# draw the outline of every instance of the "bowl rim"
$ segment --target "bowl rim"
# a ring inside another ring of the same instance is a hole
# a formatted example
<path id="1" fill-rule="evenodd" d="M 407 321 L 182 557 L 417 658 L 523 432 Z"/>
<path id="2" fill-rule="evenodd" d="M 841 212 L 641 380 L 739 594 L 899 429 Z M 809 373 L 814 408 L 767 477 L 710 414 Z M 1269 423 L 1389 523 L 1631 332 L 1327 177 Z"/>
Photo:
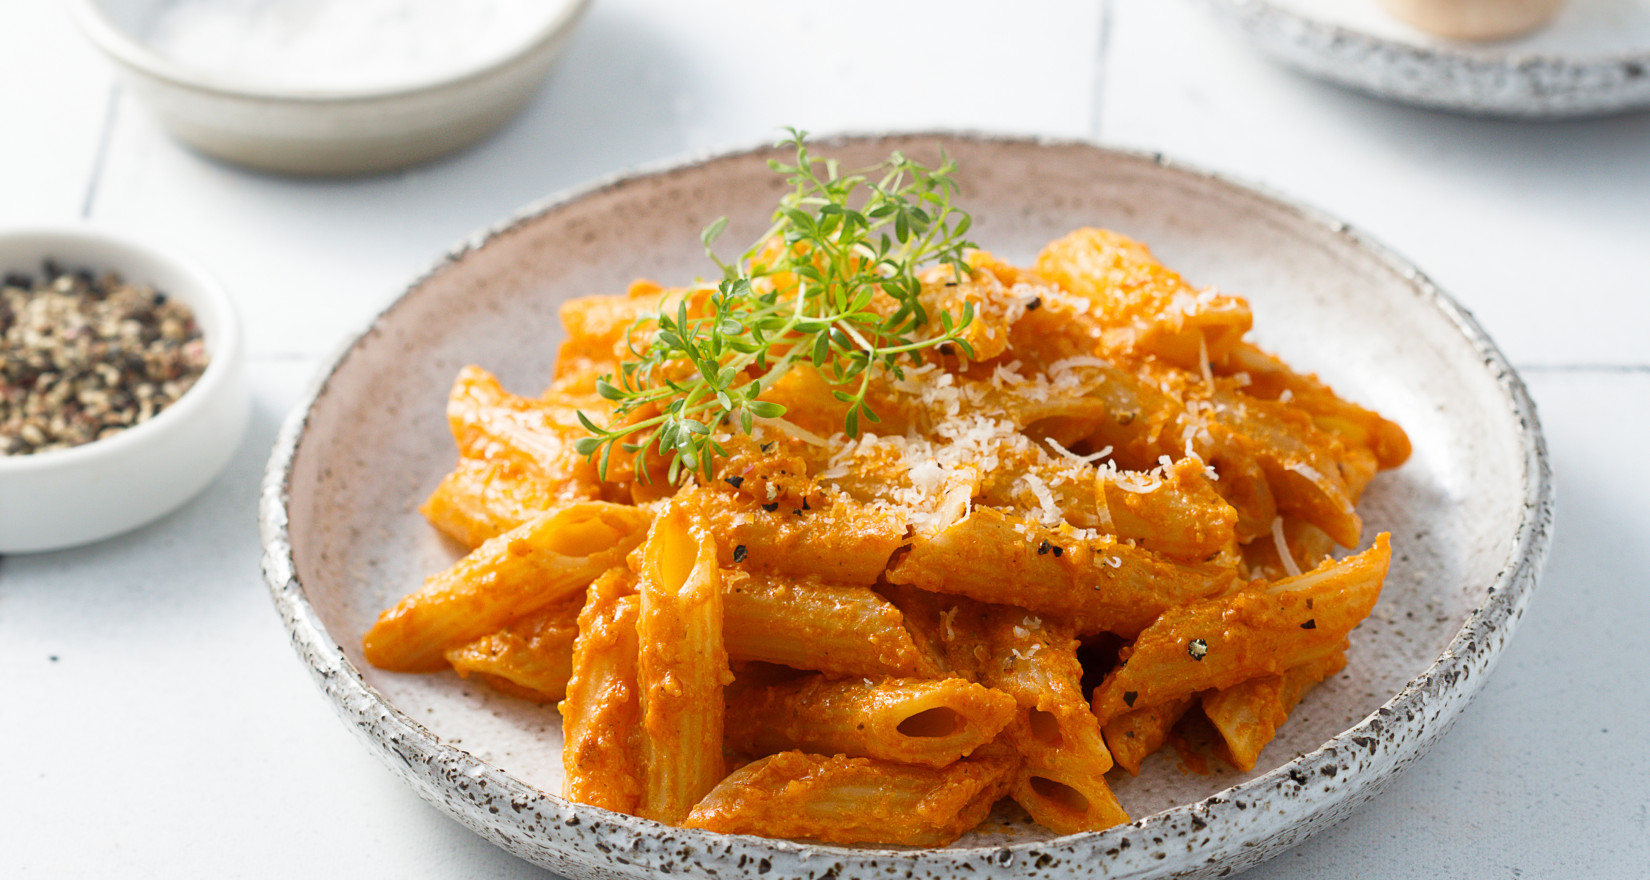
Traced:
<path id="1" fill-rule="evenodd" d="M 148 420 L 112 436 L 67 448 L 29 454 L 0 456 L 0 481 L 13 476 L 72 469 L 99 459 L 116 458 L 163 438 L 164 432 L 193 418 L 200 409 L 211 405 L 218 389 L 228 383 L 235 363 L 241 358 L 242 332 L 234 303 L 221 283 L 195 260 L 140 236 L 114 230 L 99 223 L 87 222 L 75 224 L 37 225 L 0 228 L 0 241 L 25 239 L 60 240 L 66 244 L 65 251 L 87 242 L 101 242 L 143 254 L 173 269 L 189 281 L 190 291 L 182 295 L 170 290 L 156 292 L 186 300 L 207 345 L 208 363 L 201 376 L 183 395 Z M 74 259 L 73 253 L 52 253 L 49 257 L 66 265 Z M 210 331 L 200 316 L 207 312 L 217 319 Z M 109 268 L 125 275 L 116 265 Z"/>
<path id="2" fill-rule="evenodd" d="M 313 87 L 282 87 L 263 84 L 252 78 L 224 73 L 170 59 L 112 21 L 102 9 L 102 0 L 70 0 L 70 11 L 83 32 L 103 52 L 125 66 L 173 86 L 231 98 L 298 104 L 327 105 L 382 101 L 412 97 L 492 77 L 550 45 L 554 45 L 574 29 L 593 0 L 555 0 L 561 6 L 550 19 L 502 55 L 472 63 L 444 73 L 416 77 L 392 86 L 335 88 Z"/>
<path id="3" fill-rule="evenodd" d="M 1352 767 L 1311 815 L 1289 820 L 1285 830 L 1269 830 L 1277 820 L 1249 814 L 1254 825 L 1238 827 L 1223 845 L 1237 869 L 1274 854 L 1265 844 L 1291 845 L 1341 819 L 1434 744 L 1482 687 L 1530 601 L 1549 551 L 1555 500 L 1547 450 L 1533 401 L 1515 370 L 1469 312 L 1399 254 L 1342 220 L 1262 185 L 1153 151 L 1110 146 L 1096 141 L 961 129 L 926 129 L 913 131 L 850 131 L 809 138 L 817 147 L 890 140 L 966 140 L 974 143 L 1084 149 L 1202 180 L 1262 201 L 1349 242 L 1399 277 L 1455 327 L 1488 371 L 1520 432 L 1522 515 L 1503 563 L 1480 604 L 1464 616 L 1459 629 L 1430 664 L 1373 711 L 1306 754 L 1193 803 L 1184 804 L 1103 831 L 961 848 L 854 847 L 682 829 L 570 801 L 527 784 L 504 770 L 444 741 L 370 686 L 322 622 L 298 577 L 288 520 L 293 467 L 315 405 L 325 396 L 335 375 L 399 307 L 418 294 L 429 279 L 491 241 L 553 212 L 629 184 L 718 161 L 751 158 L 773 149 L 772 141 L 730 149 L 702 151 L 621 171 L 534 201 L 501 222 L 467 237 L 411 279 L 401 293 L 322 365 L 284 422 L 271 451 L 259 497 L 264 579 L 295 648 L 333 708 L 417 793 L 502 848 L 527 859 L 530 842 L 471 821 L 435 798 L 416 778 L 422 769 L 446 779 L 470 779 L 478 784 L 463 786 L 469 804 L 506 802 L 519 813 L 525 801 L 549 826 L 586 824 L 618 834 L 669 838 L 673 846 L 695 845 L 719 860 L 749 857 L 752 868 L 763 856 L 839 860 L 838 867 L 893 862 L 941 871 L 1008 867 L 1017 858 L 1081 845 L 1087 855 L 1105 853 L 1113 865 L 1084 864 L 1083 871 L 1118 869 L 1116 876 L 1154 876 L 1217 867 L 1208 851 L 1193 852 L 1194 861 L 1154 860 L 1143 847 L 1130 851 L 1128 838 L 1200 834 L 1219 814 L 1238 815 L 1258 798 L 1285 796 L 1319 774 L 1334 776 L 1340 759 L 1375 750 L 1383 739 L 1399 747 L 1394 765 Z M 625 865 L 643 871 L 649 864 L 634 852 Z M 1362 786 L 1338 785 L 1362 777 Z"/>

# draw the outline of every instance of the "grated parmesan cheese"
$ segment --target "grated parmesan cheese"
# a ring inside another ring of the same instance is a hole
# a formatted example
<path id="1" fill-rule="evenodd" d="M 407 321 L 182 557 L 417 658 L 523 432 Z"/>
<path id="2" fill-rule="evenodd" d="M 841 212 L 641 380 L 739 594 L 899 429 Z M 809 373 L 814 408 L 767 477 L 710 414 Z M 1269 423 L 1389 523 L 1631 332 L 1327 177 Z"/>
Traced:
<path id="1" fill-rule="evenodd" d="M 1302 572 L 1291 553 L 1284 535 L 1282 517 L 1274 517 L 1271 526 L 1271 532 L 1277 553 L 1284 568 L 1288 575 L 1292 577 L 1299 577 Z"/>

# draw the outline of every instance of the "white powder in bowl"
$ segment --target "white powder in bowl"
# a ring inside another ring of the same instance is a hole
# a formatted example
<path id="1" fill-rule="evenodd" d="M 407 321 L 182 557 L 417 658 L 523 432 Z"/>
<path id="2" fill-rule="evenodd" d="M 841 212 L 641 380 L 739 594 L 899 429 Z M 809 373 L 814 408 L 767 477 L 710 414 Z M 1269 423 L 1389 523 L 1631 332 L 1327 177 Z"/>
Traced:
<path id="1" fill-rule="evenodd" d="M 567 6 L 566 0 L 172 0 L 160 9 L 145 40 L 153 49 L 175 61 L 270 87 L 340 90 L 391 87 L 458 72 L 502 56 L 521 46 Z"/>

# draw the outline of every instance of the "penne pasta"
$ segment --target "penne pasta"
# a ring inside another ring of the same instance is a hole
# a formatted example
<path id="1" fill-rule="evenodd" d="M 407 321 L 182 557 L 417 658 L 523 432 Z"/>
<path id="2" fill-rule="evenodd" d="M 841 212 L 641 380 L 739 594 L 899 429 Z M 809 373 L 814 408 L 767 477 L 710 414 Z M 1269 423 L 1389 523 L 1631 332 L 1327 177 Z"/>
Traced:
<path id="1" fill-rule="evenodd" d="M 983 640 L 984 627 L 983 616 L 992 607 L 963 597 L 932 592 L 907 585 L 889 585 L 881 588 L 881 592 L 903 614 L 906 627 L 925 663 L 937 671 L 935 677 L 955 677 L 970 681 L 979 681 L 981 665 L 991 660 L 990 650 Z"/>
<path id="2" fill-rule="evenodd" d="M 1222 373 L 1234 374 L 1241 373 L 1247 381 L 1243 389 L 1249 395 L 1270 401 L 1287 397 L 1288 402 L 1309 413 L 1318 428 L 1339 438 L 1350 446 L 1367 449 L 1373 454 L 1379 470 L 1400 466 L 1411 454 L 1411 442 L 1399 426 L 1371 411 L 1340 398 L 1314 376 L 1297 373 L 1276 357 L 1248 343 L 1236 345 L 1223 365 Z"/>
<path id="3" fill-rule="evenodd" d="M 850 679 L 834 681 L 815 675 L 776 685 L 736 686 L 728 695 L 726 735 L 730 747 L 747 755 L 763 755 L 792 750 L 870 758 L 931 767 L 946 766 L 991 741 L 1014 717 L 1016 707 L 1013 697 L 961 679 L 926 681 L 907 679 Z"/>
<path id="4" fill-rule="evenodd" d="M 887 579 L 894 584 L 910 584 L 926 590 L 962 595 L 979 601 L 1013 605 L 1075 622 L 1079 634 L 1107 631 L 1132 637 L 1173 606 L 1225 592 L 1236 580 L 1235 566 L 1225 560 L 1179 565 L 1108 536 L 1082 538 L 1011 518 L 989 507 L 976 508 L 967 518 L 931 538 L 915 538 L 909 551 L 888 568 Z"/>
<path id="5" fill-rule="evenodd" d="M 1349 547 L 1357 545 L 1362 523 L 1353 509 L 1354 493 L 1341 476 L 1341 466 L 1346 454 L 1339 441 L 1315 429 L 1308 417 L 1280 403 L 1250 399 L 1239 393 L 1221 390 L 1211 397 L 1210 430 L 1223 442 L 1237 448 L 1260 465 L 1280 513 L 1297 515 L 1329 534 L 1340 545 Z"/>
<path id="6" fill-rule="evenodd" d="M 716 786 L 689 814 L 683 826 L 725 833 L 810 839 L 839 844 L 885 844 L 915 846 L 945 846 L 984 820 L 992 805 L 1008 791 L 1014 780 L 1016 760 L 999 754 L 961 760 L 940 769 L 841 756 L 817 756 L 791 750 L 749 763 Z"/>
<path id="7" fill-rule="evenodd" d="M 624 569 L 613 569 L 593 584 L 578 618 L 578 634 L 566 697 L 558 706 L 563 718 L 565 780 L 563 794 L 570 800 L 629 814 L 637 814 L 642 804 L 645 771 L 642 734 L 642 705 L 639 685 L 637 628 L 641 604 Z"/>
<path id="8" fill-rule="evenodd" d="M 898 608 L 868 588 L 828 585 L 815 578 L 794 578 L 725 568 L 722 573 L 724 604 L 724 636 L 730 658 L 740 661 L 763 661 L 836 676 L 869 677 L 900 676 L 938 677 L 939 669 L 918 650 Z"/>
<path id="9" fill-rule="evenodd" d="M 1036 271 L 1087 303 L 1086 315 L 1100 335 L 1104 353 L 1111 356 L 1154 356 L 1186 370 L 1199 370 L 1201 362 L 1222 360 L 1250 328 L 1253 319 L 1246 301 L 1208 289 L 1197 291 L 1155 259 L 1144 245 L 1106 229 L 1079 229 L 1047 245 L 1036 260 Z"/>
<path id="10" fill-rule="evenodd" d="M 1156 705 L 1129 711 L 1107 722 L 1103 728 L 1104 738 L 1116 764 L 1134 776 L 1139 776 L 1141 763 L 1163 746 L 1174 726 L 1196 701 L 1196 696 L 1186 696 Z"/>
<path id="11" fill-rule="evenodd" d="M 405 672 L 430 671 L 445 668 L 444 652 L 495 632 L 514 620 L 575 596 L 641 542 L 650 515 L 639 508 L 596 502 L 575 502 L 558 507 L 481 545 L 448 570 L 428 579 L 422 588 L 383 613 L 362 639 L 366 660 L 381 668 Z"/>
<path id="12" fill-rule="evenodd" d="M 465 458 L 445 477 L 420 509 L 427 519 L 445 534 L 471 549 L 534 518 L 541 512 L 557 504 L 559 500 L 549 481 L 532 470 L 507 459 L 486 460 Z"/>
<path id="13" fill-rule="evenodd" d="M 1131 822 L 1130 817 L 1117 800 L 1103 774 L 1096 774 L 1082 765 L 1070 766 L 1056 762 L 1045 764 L 1027 760 L 1018 771 L 1009 794 L 1037 823 L 1058 834 L 1073 834 L 1100 830 Z"/>
<path id="14" fill-rule="evenodd" d="M 683 504 L 691 506 L 714 538 L 721 565 L 801 577 L 816 576 L 828 582 L 851 586 L 868 586 L 877 582 L 891 555 L 903 542 L 907 526 L 901 517 L 845 498 L 822 495 L 819 502 L 802 506 L 803 499 L 797 499 L 793 507 L 783 508 L 779 499 L 763 503 L 728 493 L 705 489 L 682 491 Z"/>
<path id="15" fill-rule="evenodd" d="M 1019 712 L 1005 739 L 1024 759 L 1010 795 L 1040 824 L 1061 834 L 1097 830 L 1130 821 L 1103 778 L 1114 762 L 1103 740 L 1098 720 L 1090 710 L 1081 687 L 1082 668 L 1076 656 L 1077 642 L 1069 625 L 1045 620 L 1016 608 L 993 607 L 974 617 L 982 631 L 972 636 L 988 645 L 991 659 L 980 666 L 980 680 L 1015 699 Z"/>
<path id="16" fill-rule="evenodd" d="M 1132 709 L 1146 708 L 1212 688 L 1226 688 L 1262 675 L 1271 675 L 1339 651 L 1348 633 L 1372 611 L 1390 560 L 1388 534 L 1382 533 L 1369 550 L 1344 560 L 1328 562 L 1310 572 L 1226 597 L 1194 603 L 1168 611 L 1125 651 L 1124 662 L 1093 692 L 1093 711 L 1106 723 Z"/>
<path id="17" fill-rule="evenodd" d="M 508 394 L 490 373 L 472 365 L 461 370 L 450 394 L 447 410 L 448 423 L 461 457 L 488 460 L 502 459 L 538 473 L 560 497 L 599 498 L 600 483 L 595 466 L 573 450 L 571 440 L 580 430 L 577 415 L 578 407 Z"/>
<path id="18" fill-rule="evenodd" d="M 529 700 L 561 700 L 568 798 L 678 826 L 848 844 L 947 845 L 972 828 L 1006 795 L 1055 834 L 1095 831 L 1130 820 L 1105 779 L 1115 763 L 1133 775 L 1199 702 L 1231 764 L 1247 770 L 1304 692 L 1343 664 L 1347 636 L 1376 602 L 1392 551 L 1383 533 L 1368 551 L 1334 562 L 1329 551 L 1361 541 L 1356 502 L 1378 472 L 1409 457 L 1409 440 L 1397 426 L 1243 340 L 1253 320 L 1245 299 L 1192 285 L 1126 235 L 1086 227 L 1047 244 L 1032 267 L 1017 267 L 965 244 L 948 170 L 892 158 L 875 181 L 812 156 L 797 137 L 797 166 L 777 165 L 797 188 L 773 216 L 773 229 L 708 280 L 677 289 L 637 280 L 623 296 L 585 296 L 561 307 L 565 336 L 549 387 L 536 398 L 511 394 L 479 366 L 460 371 L 446 404 L 459 461 L 421 507 L 431 524 L 472 551 L 384 613 L 362 640 L 367 660 L 391 671 L 453 670 Z M 1083 653 L 1119 663 L 1085 689 Z M 757 759 L 725 776 L 730 760 Z"/>
<path id="19" fill-rule="evenodd" d="M 499 631 L 447 651 L 444 658 L 462 678 L 475 675 L 495 689 L 510 695 L 539 702 L 553 702 L 563 699 L 572 670 L 572 656 L 578 633 L 578 617 L 585 599 L 576 598 L 551 606 L 512 623 Z"/>
<path id="20" fill-rule="evenodd" d="M 1224 689 L 1204 693 L 1201 698 L 1203 710 L 1220 735 L 1223 744 L 1218 754 L 1235 769 L 1246 772 L 1253 769 L 1261 752 L 1308 690 L 1341 670 L 1346 664 L 1345 645 L 1341 649 L 1327 655 L 1290 668 L 1278 674 L 1261 676 Z"/>
<path id="21" fill-rule="evenodd" d="M 1204 466 L 1197 459 L 1183 458 L 1167 470 L 1161 482 L 1148 491 L 1139 491 L 1136 483 L 1119 480 L 1115 474 L 1096 473 L 1096 493 L 1103 498 L 1111 525 L 1106 531 L 1120 538 L 1134 541 L 1141 547 L 1179 562 L 1201 562 L 1217 554 L 1237 551 L 1237 511 L 1216 490 L 1205 474 Z"/>
<path id="22" fill-rule="evenodd" d="M 637 585 L 640 598 L 638 680 L 642 698 L 645 778 L 640 815 L 675 825 L 723 777 L 723 687 L 732 679 L 722 636 L 722 586 L 712 538 L 674 501 L 654 522 L 642 550 L 642 563 Z"/>

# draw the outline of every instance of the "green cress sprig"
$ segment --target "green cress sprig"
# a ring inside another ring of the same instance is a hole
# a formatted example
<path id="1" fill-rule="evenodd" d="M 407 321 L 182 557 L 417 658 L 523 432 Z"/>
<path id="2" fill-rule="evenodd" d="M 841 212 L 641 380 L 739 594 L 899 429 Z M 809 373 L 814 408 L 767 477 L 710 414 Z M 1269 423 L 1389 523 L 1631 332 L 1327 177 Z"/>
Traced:
<path id="1" fill-rule="evenodd" d="M 630 330 L 652 326 L 645 346 L 629 345 L 634 358 L 596 382 L 597 393 L 616 404 L 611 424 L 602 427 L 581 411 L 578 418 L 591 435 L 576 441 L 575 450 L 596 461 L 603 480 L 613 447 L 635 454 L 652 447 L 669 459 L 672 484 L 697 471 L 711 478 L 713 456 L 728 453 L 713 437 L 713 426 L 734 423 L 748 435 L 756 419 L 780 419 L 786 408 L 758 397 L 799 360 L 809 362 L 834 386 L 835 399 L 848 404 L 844 433 L 857 438 L 862 423 L 881 421 L 866 401 L 873 365 L 902 378 L 902 358 L 919 365 L 923 350 L 949 344 L 967 358 L 974 352 L 960 334 L 975 317 L 970 303 L 959 317 L 940 312 L 937 336 L 915 336 L 931 319 L 919 301 L 918 271 L 927 264 L 948 264 L 959 281 L 970 272 L 962 260 L 971 218 L 954 206 L 956 162 L 942 153 L 940 165 L 931 169 L 898 152 L 871 168 L 844 171 L 835 160 L 813 156 L 805 144 L 806 133 L 792 128 L 781 144 L 795 148 L 794 165 L 770 159 L 769 168 L 784 176 L 793 189 L 779 200 L 771 228 L 734 262 L 722 262 L 712 248 L 728 222 L 723 216 L 704 230 L 701 244 L 723 274 L 706 299 L 707 308 L 690 315 L 687 295 L 670 308 L 640 317 Z M 870 309 L 878 290 L 893 299 L 893 309 Z M 652 404 L 658 413 L 630 423 L 624 417 Z M 783 274 L 788 280 L 782 289 L 770 279 Z M 784 248 L 763 247 L 772 240 L 783 241 Z"/>

